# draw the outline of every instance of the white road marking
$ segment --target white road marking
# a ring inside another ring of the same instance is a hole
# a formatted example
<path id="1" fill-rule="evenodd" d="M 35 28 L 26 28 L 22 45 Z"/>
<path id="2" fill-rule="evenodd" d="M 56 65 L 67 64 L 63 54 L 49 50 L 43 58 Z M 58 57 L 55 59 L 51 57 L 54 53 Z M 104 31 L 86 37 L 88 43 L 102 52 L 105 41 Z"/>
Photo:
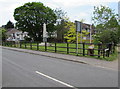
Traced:
<path id="1" fill-rule="evenodd" d="M 75 87 L 71 85 L 66 83 L 54 78 L 42 73 L 38 71 L 35 71 L 36 73 L 41 75 L 45 77 L 55 81 L 64 85 L 68 87 L 75 88 Z"/>

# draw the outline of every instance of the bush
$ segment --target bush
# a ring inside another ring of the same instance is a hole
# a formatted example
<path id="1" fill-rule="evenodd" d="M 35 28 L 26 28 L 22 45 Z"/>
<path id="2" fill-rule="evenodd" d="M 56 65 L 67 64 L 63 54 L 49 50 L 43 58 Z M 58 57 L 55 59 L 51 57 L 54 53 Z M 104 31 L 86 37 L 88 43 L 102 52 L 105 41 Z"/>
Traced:
<path id="1" fill-rule="evenodd" d="M 117 32 L 116 30 L 105 30 L 100 33 L 98 33 L 92 37 L 94 37 L 94 43 L 114 43 L 116 45 L 118 43 L 118 39 Z"/>

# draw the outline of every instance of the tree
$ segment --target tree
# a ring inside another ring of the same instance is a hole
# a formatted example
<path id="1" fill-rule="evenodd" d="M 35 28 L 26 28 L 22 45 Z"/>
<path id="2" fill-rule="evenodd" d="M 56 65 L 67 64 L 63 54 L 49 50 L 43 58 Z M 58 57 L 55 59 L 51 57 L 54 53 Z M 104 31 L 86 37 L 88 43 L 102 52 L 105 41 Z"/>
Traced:
<path id="1" fill-rule="evenodd" d="M 66 32 L 65 26 L 65 22 L 67 22 L 69 20 L 66 14 L 68 13 L 64 12 L 61 8 L 56 8 L 54 11 L 57 17 L 56 27 L 57 33 L 57 37 L 58 41 L 64 42 L 64 35 Z"/>
<path id="2" fill-rule="evenodd" d="M 53 26 L 56 21 L 56 16 L 54 12 L 51 8 L 44 6 L 43 3 L 37 2 L 33 2 L 31 3 L 27 3 L 22 6 L 19 7 L 15 9 L 14 13 L 14 17 L 17 22 L 16 23 L 16 27 L 24 32 L 24 31 L 28 32 L 28 35 L 36 41 L 42 41 L 43 27 L 43 23 L 46 23 L 47 27 L 47 31 L 50 32 L 52 28 L 48 28 L 50 27 L 48 26 L 52 24 Z"/>
<path id="3" fill-rule="evenodd" d="M 117 34 L 116 30 L 112 31 L 113 30 L 104 30 L 103 32 L 95 34 L 94 37 L 95 38 L 94 42 L 97 43 L 114 43 L 116 45 L 118 42 L 118 37 L 116 36 Z"/>
<path id="4" fill-rule="evenodd" d="M 97 32 L 94 36 L 95 39 L 93 39 L 97 42 L 108 43 L 112 43 L 117 44 L 120 38 L 119 34 L 118 36 L 119 31 L 118 27 L 119 27 L 117 19 L 118 17 L 118 15 L 114 13 L 114 10 L 113 10 L 108 7 L 102 6 L 98 7 L 94 7 L 94 11 L 93 13 L 94 17 L 93 15 L 93 20 L 95 24 L 96 28 L 96 32 Z"/>
<path id="5" fill-rule="evenodd" d="M 96 27 L 97 31 L 101 32 L 103 30 L 107 29 L 108 27 L 107 23 L 109 23 L 109 26 L 112 25 L 111 20 L 115 18 L 117 15 L 113 12 L 115 11 L 109 8 L 110 7 L 102 6 L 102 4 L 99 8 L 99 6 L 96 7 L 95 5 L 92 19 Z M 113 23 L 114 23 L 114 22 L 113 21 Z"/>
<path id="6" fill-rule="evenodd" d="M 9 20 L 5 26 L 6 29 L 13 28 L 14 28 L 14 24 L 10 21 Z"/>
<path id="7" fill-rule="evenodd" d="M 6 34 L 6 29 L 2 28 L 0 28 L 0 42 L 1 40 L 4 41 L 6 40 L 6 36 L 5 32 Z"/>
<path id="8" fill-rule="evenodd" d="M 66 33 L 64 38 L 68 41 L 67 42 L 75 43 L 76 41 L 76 34 L 75 23 L 69 21 L 68 23 L 67 21 L 65 28 L 69 29 L 70 30 Z M 83 43 L 84 42 L 87 40 L 82 39 L 81 39 L 81 38 L 81 34 L 83 38 L 84 37 L 85 37 L 90 33 L 88 32 L 87 31 L 83 29 L 82 32 L 82 33 L 83 34 L 78 33 L 78 42 L 81 42 L 81 41 L 82 40 Z"/>
<path id="9" fill-rule="evenodd" d="M 105 25 L 106 28 L 109 29 L 118 29 L 118 22 L 115 16 L 113 16 L 109 19 L 111 20 L 108 20 L 108 21 Z"/>
<path id="10" fill-rule="evenodd" d="M 63 20 L 67 20 L 66 17 L 67 19 L 67 14 L 66 16 L 67 12 L 65 12 L 60 8 L 56 8 L 54 11 L 57 17 L 57 24 L 61 24 L 62 19 Z"/>

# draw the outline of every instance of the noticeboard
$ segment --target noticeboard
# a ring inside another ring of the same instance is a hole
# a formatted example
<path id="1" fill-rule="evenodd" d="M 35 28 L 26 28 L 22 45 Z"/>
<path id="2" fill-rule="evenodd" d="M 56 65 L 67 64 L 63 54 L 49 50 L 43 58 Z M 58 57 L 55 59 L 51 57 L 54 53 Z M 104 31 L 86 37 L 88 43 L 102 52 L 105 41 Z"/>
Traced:
<path id="1" fill-rule="evenodd" d="M 77 21 L 75 21 L 76 26 L 76 30 L 77 32 L 81 32 L 82 28 L 82 26 L 81 22 Z"/>

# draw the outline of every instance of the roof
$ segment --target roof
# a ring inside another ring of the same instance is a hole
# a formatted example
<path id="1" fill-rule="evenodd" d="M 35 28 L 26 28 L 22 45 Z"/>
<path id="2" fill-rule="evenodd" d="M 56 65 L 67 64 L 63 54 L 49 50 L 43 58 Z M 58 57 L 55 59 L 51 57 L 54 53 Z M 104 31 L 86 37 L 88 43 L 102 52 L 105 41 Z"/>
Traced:
<path id="1" fill-rule="evenodd" d="M 11 29 L 10 29 L 5 33 L 8 35 L 18 32 L 23 32 L 14 28 Z"/>

